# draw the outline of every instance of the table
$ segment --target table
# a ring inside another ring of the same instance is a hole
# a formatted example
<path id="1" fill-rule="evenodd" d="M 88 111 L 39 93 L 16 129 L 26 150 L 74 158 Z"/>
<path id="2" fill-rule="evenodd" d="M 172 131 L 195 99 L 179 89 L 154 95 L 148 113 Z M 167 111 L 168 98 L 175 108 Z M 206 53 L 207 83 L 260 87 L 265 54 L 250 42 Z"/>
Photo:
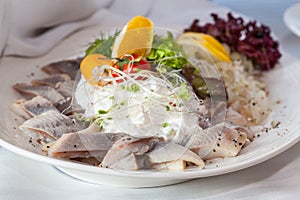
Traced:
<path id="1" fill-rule="evenodd" d="M 194 180 L 185 183 L 169 186 L 157 188 L 131 189 L 110 187 L 90 184 L 72 178 L 62 173 L 52 166 L 27 159 L 1 148 L 0 149 L 0 199 L 6 200 L 31 199 L 62 199 L 66 200 L 83 199 L 191 199 L 288 199 L 295 199 L 299 198 L 300 192 L 300 158 L 299 154 L 300 150 L 300 144 L 297 144 L 283 153 L 263 163 L 240 171 L 224 175 Z M 281 1 L 282 0 L 266 1 L 228 0 L 214 0 L 213 2 L 219 5 L 227 6 L 231 9 L 254 18 L 270 26 L 280 41 L 282 49 L 288 53 L 300 59 L 300 51 L 297 50 L 300 46 L 300 39 L 287 30 L 282 21 L 282 14 L 287 7 L 297 1 L 293 0 Z M 175 21 L 170 18 L 160 18 L 165 15 L 159 12 L 158 5 L 160 1 L 154 1 L 152 11 L 147 15 L 159 23 L 171 25 Z M 185 12 L 181 13 L 181 20 L 179 25 L 186 25 L 192 21 L 197 11 L 194 6 Z M 173 12 L 180 11 L 181 6 L 179 0 L 177 5 L 172 5 Z"/>

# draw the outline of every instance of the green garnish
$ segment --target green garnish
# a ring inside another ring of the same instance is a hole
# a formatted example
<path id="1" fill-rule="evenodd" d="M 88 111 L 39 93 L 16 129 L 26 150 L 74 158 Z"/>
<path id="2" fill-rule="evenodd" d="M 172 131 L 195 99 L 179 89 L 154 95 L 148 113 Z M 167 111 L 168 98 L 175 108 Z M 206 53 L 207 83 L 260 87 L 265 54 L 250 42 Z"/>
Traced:
<path id="1" fill-rule="evenodd" d="M 109 38 L 104 38 L 104 36 L 102 33 L 100 39 L 96 39 L 93 43 L 92 42 L 86 51 L 85 50 L 86 56 L 90 54 L 101 54 L 107 57 L 110 57 L 112 52 L 112 50 L 111 48 L 115 40 L 115 39 L 119 33 L 120 32 L 116 32 L 114 35 L 107 37 Z"/>
<path id="2" fill-rule="evenodd" d="M 170 111 L 170 107 L 168 106 L 166 106 L 166 111 Z"/>
<path id="3" fill-rule="evenodd" d="M 102 115 L 103 114 L 107 114 L 108 112 L 109 111 L 102 110 L 98 110 L 98 114 Z"/>
<path id="4" fill-rule="evenodd" d="M 188 83 L 182 82 L 179 88 L 179 90 L 177 94 L 179 98 L 183 99 L 184 100 L 189 100 L 190 98 L 190 96 L 187 84 Z"/>
<path id="5" fill-rule="evenodd" d="M 103 123 L 104 123 L 103 119 L 99 118 L 98 118 L 93 122 L 99 127 L 99 131 L 102 131 L 103 129 Z"/>
<path id="6" fill-rule="evenodd" d="M 140 86 L 136 84 L 132 84 L 132 85 L 126 87 L 123 85 L 120 86 L 121 91 L 122 90 L 126 90 L 125 89 L 130 92 L 136 92 L 140 91 Z"/>
<path id="7" fill-rule="evenodd" d="M 162 124 L 163 129 L 164 128 L 170 125 L 166 122 Z"/>
<path id="8" fill-rule="evenodd" d="M 172 67 L 170 68 L 176 69 L 180 69 L 186 64 L 188 64 L 187 57 L 182 47 L 174 40 L 173 36 L 169 31 L 167 37 L 162 36 L 154 35 L 151 52 L 150 53 L 147 58 L 148 60 L 153 61 L 157 64 L 159 63 L 165 66 Z"/>
<path id="9" fill-rule="evenodd" d="M 124 57 L 126 58 L 118 59 L 118 62 L 116 64 L 120 67 L 119 70 L 123 71 L 124 66 L 127 65 L 128 65 L 128 64 L 131 60 L 130 61 L 130 57 Z"/>
<path id="10" fill-rule="evenodd" d="M 136 92 L 140 90 L 140 88 L 137 84 L 133 84 L 131 85 L 126 89 L 131 92 Z"/>

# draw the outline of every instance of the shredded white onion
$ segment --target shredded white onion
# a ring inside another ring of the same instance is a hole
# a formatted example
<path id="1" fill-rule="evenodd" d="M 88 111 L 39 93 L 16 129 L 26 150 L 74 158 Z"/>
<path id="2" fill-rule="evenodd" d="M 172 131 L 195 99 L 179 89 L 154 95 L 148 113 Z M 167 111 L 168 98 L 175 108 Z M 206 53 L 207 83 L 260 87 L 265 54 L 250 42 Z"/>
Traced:
<path id="1" fill-rule="evenodd" d="M 165 73 L 142 70 L 136 73 L 131 74 L 127 74 L 111 66 L 102 66 L 99 70 L 103 71 L 106 70 L 121 74 L 117 78 L 112 76 L 102 77 L 97 77 L 99 81 L 110 82 L 105 86 L 99 86 L 91 85 L 82 77 L 76 91 L 75 96 L 77 102 L 86 110 L 85 117 L 96 116 L 100 118 L 103 131 L 108 132 L 124 132 L 136 137 L 157 136 L 161 136 L 169 140 L 179 143 L 185 140 L 185 138 L 192 134 L 191 130 L 201 130 L 198 122 L 200 113 L 198 112 L 204 110 L 202 101 L 197 98 L 192 89 L 180 75 L 174 71 Z M 100 116 L 98 112 L 99 110 L 104 111 Z M 182 92 L 186 92 L 182 97 Z"/>
<path id="2" fill-rule="evenodd" d="M 238 112 L 247 119 L 250 125 L 257 125 L 261 124 L 271 111 L 271 110 L 265 84 L 255 76 L 254 76 L 252 71 L 248 72 L 241 63 L 234 63 L 218 63 L 217 65 L 222 76 L 225 84 L 228 97 L 228 106 Z"/>

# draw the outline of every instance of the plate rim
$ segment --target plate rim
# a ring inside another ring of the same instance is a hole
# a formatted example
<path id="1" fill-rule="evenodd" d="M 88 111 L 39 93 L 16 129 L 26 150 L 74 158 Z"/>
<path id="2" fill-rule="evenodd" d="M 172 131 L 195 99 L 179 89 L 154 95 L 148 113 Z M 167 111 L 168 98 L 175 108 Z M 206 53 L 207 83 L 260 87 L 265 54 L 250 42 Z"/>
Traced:
<path id="1" fill-rule="evenodd" d="M 296 27 L 293 23 L 292 24 L 290 20 L 291 18 L 291 14 L 293 11 L 294 13 L 297 8 L 298 8 L 299 12 L 300 10 L 300 2 L 296 3 L 295 3 L 290 6 L 284 11 L 283 16 L 283 21 L 286 27 L 294 34 L 299 37 L 300 37 L 300 23 L 299 21 L 299 26 L 297 29 Z"/>

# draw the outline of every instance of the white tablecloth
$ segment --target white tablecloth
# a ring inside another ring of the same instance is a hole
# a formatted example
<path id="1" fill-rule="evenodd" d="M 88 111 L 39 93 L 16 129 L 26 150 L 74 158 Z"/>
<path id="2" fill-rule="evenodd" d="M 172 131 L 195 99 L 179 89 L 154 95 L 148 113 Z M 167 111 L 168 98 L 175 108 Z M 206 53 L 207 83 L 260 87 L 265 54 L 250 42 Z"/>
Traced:
<path id="1" fill-rule="evenodd" d="M 0 199 L 7 200 L 41 199 L 45 200 L 62 199 L 66 200 L 89 199 L 122 199 L 127 200 L 178 199 L 183 199 L 188 200 L 197 199 L 222 200 L 245 199 L 270 199 L 274 200 L 299 199 L 300 190 L 300 158 L 299 154 L 300 150 L 299 144 L 278 156 L 270 160 L 256 166 L 240 171 L 225 175 L 207 178 L 199 179 L 184 183 L 175 185 L 157 188 L 135 189 L 115 188 L 90 184 L 72 178 L 62 173 L 52 166 L 23 158 L 7 151 L 2 149 L 0 153 L 1 168 L 0 173 Z"/>
<path id="2" fill-rule="evenodd" d="M 25 158 L 0 148 L 0 200 L 47 199 L 62 199 L 66 200 L 83 199 L 129 199 L 131 200 L 140 199 L 224 199 L 299 199 L 300 192 L 300 144 L 297 144 L 283 153 L 261 164 L 236 172 L 224 175 L 199 179 L 180 184 L 158 188 L 136 189 L 115 188 L 111 187 L 90 184 L 72 178 L 62 173 L 52 166 Z M 249 16 L 257 19 L 269 25 L 274 31 L 280 40 L 282 49 L 294 56 L 300 58 L 300 39 L 295 36 L 286 29 L 282 21 L 282 14 L 286 7 L 297 1 L 284 1 L 278 0 L 265 2 L 241 0 L 236 1 L 230 0 L 216 0 L 215 2 L 221 4 L 226 5 L 235 10 Z M 143 14 L 153 19 L 154 23 L 163 26 L 182 25 L 187 26 L 196 18 L 204 16 L 208 17 L 208 13 L 212 10 L 219 12 L 226 12 L 227 10 L 219 6 L 214 6 L 209 3 L 205 2 L 201 4 L 196 1 L 157 1 L 153 1 L 150 9 Z M 209 9 L 205 8 L 205 4 Z"/>

